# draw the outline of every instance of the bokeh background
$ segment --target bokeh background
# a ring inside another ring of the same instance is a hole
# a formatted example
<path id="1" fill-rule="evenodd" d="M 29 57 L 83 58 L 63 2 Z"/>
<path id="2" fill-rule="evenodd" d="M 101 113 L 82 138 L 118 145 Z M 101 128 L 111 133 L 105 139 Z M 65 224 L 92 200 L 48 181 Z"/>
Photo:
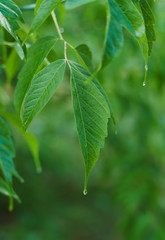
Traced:
<path id="1" fill-rule="evenodd" d="M 149 72 L 146 87 L 142 86 L 144 75 L 144 61 L 137 42 L 125 31 L 125 44 L 117 59 L 100 72 L 98 77 L 110 98 L 117 123 L 118 132 L 116 136 L 111 121 L 109 125 L 109 134 L 105 143 L 105 148 L 101 150 L 100 158 L 89 178 L 88 195 L 83 197 L 84 166 L 76 131 L 70 92 L 69 78 L 66 73 L 64 81 L 57 92 L 43 111 L 31 124 L 30 131 L 35 134 L 40 144 L 40 156 L 43 169 L 42 174 L 37 174 L 31 154 L 21 135 L 13 129 L 17 155 L 15 161 L 16 167 L 25 181 L 23 185 L 14 178 L 14 188 L 22 200 L 22 204 L 15 203 L 14 210 L 11 214 L 8 210 L 8 201 L 6 197 L 0 195 L 0 240 L 82 240 L 86 239 L 101 240 L 165 240 L 165 93 L 165 4 L 164 0 L 158 0 L 153 6 L 156 22 L 155 26 L 157 38 L 149 64 Z M 99 64 L 104 36 L 105 18 L 105 9 L 104 2 L 99 0 L 94 3 L 89 4 L 71 11 L 64 12 L 62 8 L 57 10 L 57 16 L 65 38 L 74 46 L 85 43 L 89 46 L 93 54 L 93 60 L 95 64 Z M 52 20 L 50 17 L 38 31 L 34 38 L 50 35 L 57 35 Z M 25 24 L 28 30 L 33 16 L 33 11 L 24 11 Z M 31 0 L 14 1 L 21 6 L 35 2 Z M 52 58 L 61 57 L 61 52 L 55 48 Z M 8 101 L 8 96 L 1 93 L 2 101 Z M 1 69 L 1 82 L 4 82 L 4 74 Z M 15 76 L 14 85 L 17 80 Z"/>

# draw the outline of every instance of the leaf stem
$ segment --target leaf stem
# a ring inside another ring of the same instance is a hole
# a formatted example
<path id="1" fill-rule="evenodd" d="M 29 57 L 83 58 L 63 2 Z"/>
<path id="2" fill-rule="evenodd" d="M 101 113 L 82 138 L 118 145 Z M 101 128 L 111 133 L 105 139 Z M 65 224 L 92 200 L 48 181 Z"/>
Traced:
<path id="1" fill-rule="evenodd" d="M 56 15 L 54 11 L 53 10 L 51 14 L 55 25 L 55 26 L 59 36 L 62 41 L 64 41 L 64 39 L 60 31 L 60 28 L 57 20 Z"/>

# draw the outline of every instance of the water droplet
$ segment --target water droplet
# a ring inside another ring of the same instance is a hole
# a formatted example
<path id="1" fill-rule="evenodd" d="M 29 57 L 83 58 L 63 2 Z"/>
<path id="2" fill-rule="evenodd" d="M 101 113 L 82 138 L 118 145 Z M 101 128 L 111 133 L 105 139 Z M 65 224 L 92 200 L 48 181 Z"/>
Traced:
<path id="1" fill-rule="evenodd" d="M 83 193 L 86 197 L 87 193 L 87 191 L 88 190 L 84 189 Z"/>
<path id="2" fill-rule="evenodd" d="M 146 86 L 146 82 L 143 82 L 143 86 Z"/>

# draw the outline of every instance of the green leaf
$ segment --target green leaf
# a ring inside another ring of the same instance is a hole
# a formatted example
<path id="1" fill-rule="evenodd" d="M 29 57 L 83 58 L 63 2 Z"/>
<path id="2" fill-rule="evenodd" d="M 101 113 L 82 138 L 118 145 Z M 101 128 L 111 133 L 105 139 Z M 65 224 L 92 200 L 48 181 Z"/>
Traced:
<path id="1" fill-rule="evenodd" d="M 150 56 L 151 54 L 153 43 L 156 39 L 154 27 L 155 22 L 154 17 L 152 13 L 151 9 L 147 1 L 148 0 L 140 0 L 139 3 L 144 19 L 145 25 L 145 29 L 146 35 L 148 42 L 148 55 Z"/>
<path id="2" fill-rule="evenodd" d="M 77 46 L 75 50 L 76 50 L 84 62 L 88 68 L 89 70 L 93 71 L 94 69 L 94 67 L 92 63 L 92 53 L 87 45 L 83 44 L 82 44 L 78 46 Z"/>
<path id="3" fill-rule="evenodd" d="M 94 69 L 92 62 L 92 54 L 88 46 L 84 44 L 77 46 L 76 49 L 77 51 L 87 66 L 90 71 L 91 69 L 92 73 Z M 94 80 L 93 80 L 105 98 L 109 107 L 111 118 L 115 131 L 116 135 L 117 133 L 117 129 L 116 122 L 113 112 L 109 99 L 106 94 L 104 90 L 95 77 Z"/>
<path id="4" fill-rule="evenodd" d="M 0 25 L 7 30 L 16 41 L 19 41 L 19 39 L 16 33 L 14 32 L 18 30 L 18 28 L 19 28 L 17 23 L 8 19 L 0 12 Z"/>
<path id="5" fill-rule="evenodd" d="M 94 0 L 67 0 L 66 3 L 65 7 L 67 8 L 65 9 L 71 10 L 69 9 L 73 9 L 82 5 L 92 2 L 96 1 Z"/>
<path id="6" fill-rule="evenodd" d="M 23 103 L 22 114 L 21 113 L 23 123 L 25 130 L 26 130 L 29 125 L 34 117 L 40 112 L 50 99 L 63 79 L 63 77 L 66 65 L 66 61 L 64 60 L 58 60 L 50 64 L 38 73 L 33 79 L 29 88 L 27 92 Z"/>
<path id="7" fill-rule="evenodd" d="M 132 26 L 131 24 L 116 2 L 112 0 L 108 0 L 110 9 L 110 19 L 107 31 L 107 37 L 104 55 L 103 56 L 102 66 L 104 67 L 116 57 L 120 49 L 123 45 L 124 41 L 123 31 L 123 27 L 127 28 L 133 35 L 135 35 L 135 31 Z"/>
<path id="8" fill-rule="evenodd" d="M 147 38 L 145 32 L 145 25 L 143 17 L 141 13 L 137 7 L 136 7 L 132 1 L 133 0 L 117 0 L 118 4 L 122 11 L 125 15 L 133 27 L 135 31 L 134 37 L 135 36 L 138 42 L 143 53 L 146 64 L 148 64 L 148 47 Z"/>
<path id="9" fill-rule="evenodd" d="M 151 52 L 152 44 L 155 39 L 155 34 L 153 26 L 154 20 L 150 7 L 146 0 L 118 0 L 114 1 L 112 0 L 108 0 L 110 8 L 111 15 L 109 20 L 109 24 L 107 34 L 107 38 L 105 50 L 103 57 L 103 61 L 102 66 L 105 66 L 115 58 L 118 52 L 123 45 L 124 40 L 123 33 L 123 27 L 129 30 L 137 40 L 143 53 L 145 61 L 146 67 L 146 71 L 147 73 L 148 58 Z"/>
<path id="10" fill-rule="evenodd" d="M 33 78 L 37 71 L 37 70 L 44 60 L 50 51 L 54 46 L 57 40 L 55 38 L 51 37 L 46 37 L 41 39 L 40 39 L 29 48 L 27 55 L 27 60 L 20 73 L 18 77 L 18 82 L 15 91 L 15 106 L 18 112 L 20 113 L 21 107 L 27 91 L 31 82 L 32 78 Z"/>
<path id="11" fill-rule="evenodd" d="M 95 79 L 86 84 L 86 80 L 88 80 L 91 74 L 84 68 L 78 64 L 72 62 L 70 63 L 71 73 L 72 93 L 73 99 L 73 103 L 76 120 L 78 134 L 83 155 L 85 163 L 85 168 L 86 172 L 85 177 L 85 186 L 84 193 L 86 193 L 87 181 L 89 174 L 99 157 L 100 150 L 104 145 L 104 140 L 107 135 L 107 124 L 110 117 L 109 107 L 104 95 L 100 89 L 101 87 L 98 81 Z"/>
<path id="12" fill-rule="evenodd" d="M 6 196 L 7 196 L 11 197 L 11 194 L 13 198 L 15 198 L 19 203 L 20 201 L 20 199 L 13 189 L 13 187 L 11 190 L 8 184 L 1 178 L 0 179 L 0 193 Z"/>
<path id="13" fill-rule="evenodd" d="M 7 81 L 10 85 L 19 68 L 20 64 L 20 60 L 16 51 L 14 47 L 11 52 L 7 59 L 6 63 L 6 67 L 5 71 L 6 70 Z"/>
<path id="14" fill-rule="evenodd" d="M 35 8 L 35 15 L 37 15 L 37 12 L 41 4 L 44 0 L 37 0 Z"/>
<path id="15" fill-rule="evenodd" d="M 37 12 L 37 14 L 34 18 L 30 29 L 28 34 L 25 40 L 26 41 L 30 34 L 39 28 L 41 25 L 47 18 L 56 7 L 60 4 L 62 0 L 44 0 L 41 4 Z"/>
<path id="16" fill-rule="evenodd" d="M 0 25 L 7 30 L 16 41 L 20 43 L 20 40 L 16 32 L 19 28 L 17 21 L 21 21 L 23 22 L 22 14 L 20 9 L 19 8 L 13 1 L 9 0 L 8 1 L 4 0 L 0 0 Z"/>
<path id="17" fill-rule="evenodd" d="M 13 159 L 15 156 L 15 149 L 12 137 L 11 131 L 6 121 L 0 116 L 0 167 L 2 171 L 7 182 L 12 183 L 12 178 L 13 174 L 15 176 L 22 181 L 22 179 L 16 170 L 14 164 Z"/>
<path id="18" fill-rule="evenodd" d="M 38 141 L 35 136 L 30 133 L 27 132 L 25 133 L 22 132 L 22 134 L 26 141 L 32 154 L 35 164 L 36 168 L 36 170 L 39 174 L 42 170 L 42 169 L 39 157 L 39 145 Z"/>
<path id="19" fill-rule="evenodd" d="M 0 0 L 0 12 L 1 12 L 3 16 L 13 19 L 23 21 L 22 13 L 18 6 L 12 1 L 10 0 Z"/>
<path id="20" fill-rule="evenodd" d="M 25 140 L 32 154 L 36 167 L 37 172 L 39 172 L 39 174 L 42 170 L 39 157 L 39 145 L 38 141 L 35 136 L 28 132 L 24 132 L 20 118 L 15 114 L 7 112 L 1 112 L 1 113 L 10 123 L 14 127 L 20 132 L 22 136 Z"/>

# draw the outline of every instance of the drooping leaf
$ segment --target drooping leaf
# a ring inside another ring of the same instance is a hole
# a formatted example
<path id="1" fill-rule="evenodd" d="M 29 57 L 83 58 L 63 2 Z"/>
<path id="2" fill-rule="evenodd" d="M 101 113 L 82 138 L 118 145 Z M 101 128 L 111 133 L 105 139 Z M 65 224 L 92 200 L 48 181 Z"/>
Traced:
<path id="1" fill-rule="evenodd" d="M 66 6 L 66 9 L 70 10 L 68 9 L 73 9 L 82 5 L 92 2 L 97 1 L 95 0 L 67 0 L 66 3 L 65 8 Z"/>
<path id="2" fill-rule="evenodd" d="M 123 31 L 123 27 L 127 28 L 133 35 L 135 35 L 135 31 L 132 26 L 131 24 L 116 2 L 112 0 L 108 0 L 110 9 L 110 17 L 108 29 L 107 33 L 107 37 L 105 49 L 103 57 L 102 66 L 104 67 L 116 57 L 120 49 L 123 45 L 124 40 Z"/>
<path id="3" fill-rule="evenodd" d="M 40 112 L 50 99 L 63 79 L 63 77 L 66 65 L 66 61 L 64 60 L 58 60 L 50 64 L 38 73 L 33 79 L 24 99 L 21 117 L 22 115 L 22 120 L 25 130 L 26 130 L 33 118 Z"/>
<path id="4" fill-rule="evenodd" d="M 32 24 L 28 34 L 25 40 L 28 38 L 31 33 L 38 29 L 41 25 L 47 18 L 56 7 L 60 4 L 62 0 L 44 0 L 39 7 L 38 12 L 37 10 L 37 14 L 34 18 L 32 22 Z"/>
<path id="5" fill-rule="evenodd" d="M 20 202 L 20 198 L 19 197 L 15 192 L 12 187 L 11 189 L 8 184 L 1 178 L 0 179 L 0 193 L 6 196 L 11 197 L 11 194 L 13 198 L 14 198 L 19 202 Z"/>
<path id="6" fill-rule="evenodd" d="M 7 182 L 11 183 L 12 185 L 12 178 L 13 174 L 15 176 L 22 181 L 22 179 L 16 170 L 14 164 L 13 159 L 15 156 L 15 149 L 12 137 L 11 131 L 6 121 L 0 116 L 0 167 L 2 171 Z"/>
<path id="7" fill-rule="evenodd" d="M 120 8 L 127 18 L 133 27 L 135 31 L 135 35 L 134 35 L 138 42 L 140 46 L 142 53 L 143 53 L 146 64 L 148 64 L 148 46 L 147 39 L 145 31 L 145 23 L 143 17 L 143 16 L 139 10 L 134 4 L 132 1 L 133 0 L 117 0 L 117 2 Z"/>
<path id="8" fill-rule="evenodd" d="M 17 115 L 12 113 L 6 112 L 5 113 L 4 111 L 0 113 L 9 121 L 11 125 L 17 129 L 21 134 L 22 136 L 25 140 L 32 154 L 36 167 L 37 172 L 41 172 L 42 170 L 42 169 L 39 157 L 39 145 L 38 141 L 35 136 L 28 132 L 25 132 L 22 127 L 22 124 L 20 119 Z"/>
<path id="9" fill-rule="evenodd" d="M 27 60 L 18 77 L 18 82 L 15 91 L 15 106 L 18 112 L 20 113 L 21 107 L 27 91 L 31 82 L 32 79 L 37 71 L 38 67 L 41 65 L 45 58 L 48 54 L 55 44 L 57 40 L 55 38 L 51 37 L 47 37 L 40 39 L 35 43 L 32 45 L 28 51 L 27 58 Z"/>
<path id="10" fill-rule="evenodd" d="M 104 140 L 107 135 L 107 124 L 110 117 L 109 107 L 104 95 L 100 89 L 99 83 L 96 79 L 91 81 L 86 85 L 86 80 L 90 78 L 90 73 L 84 68 L 78 64 L 71 62 L 70 65 L 71 71 L 71 75 L 72 91 L 74 111 L 76 119 L 77 129 L 81 147 L 85 163 L 85 168 L 86 172 L 85 177 L 85 186 L 84 193 L 86 192 L 87 182 L 88 176 L 99 156 L 100 150 L 104 145 Z"/>
<path id="11" fill-rule="evenodd" d="M 8 18 L 12 18 L 11 19 L 23 21 L 22 13 L 18 6 L 12 1 L 10 0 L 0 0 L 0 11 L 2 14 L 4 16 Z"/>
<path id="12" fill-rule="evenodd" d="M 152 44 L 155 39 L 155 34 L 153 26 L 154 20 L 149 4 L 146 0 L 108 0 L 110 8 L 110 16 L 109 25 L 107 33 L 107 38 L 105 50 L 103 57 L 103 66 L 105 66 L 115 58 L 118 52 L 122 46 L 124 38 L 123 37 L 123 27 L 130 31 L 137 40 L 143 53 L 145 61 L 146 67 L 147 72 L 148 58 L 151 52 Z"/>
<path id="13" fill-rule="evenodd" d="M 140 0 L 139 3 L 144 19 L 145 25 L 145 29 L 146 35 L 148 42 L 148 55 L 150 56 L 151 54 L 153 43 L 156 39 L 154 27 L 155 22 L 154 17 L 151 10 L 150 6 L 147 1 L 148 0 Z"/>
<path id="14" fill-rule="evenodd" d="M 12 210 L 13 208 L 13 197 L 17 199 L 19 202 L 19 199 L 17 195 L 15 193 L 12 187 L 12 178 L 13 176 L 17 177 L 20 181 L 24 181 L 23 180 L 18 173 L 15 168 L 14 164 L 13 159 L 15 156 L 15 149 L 12 137 L 12 134 L 7 122 L 6 121 L 5 119 L 0 116 L 0 168 L 4 176 L 5 180 L 5 183 L 0 177 L 0 192 L 10 197 L 9 210 Z"/>

